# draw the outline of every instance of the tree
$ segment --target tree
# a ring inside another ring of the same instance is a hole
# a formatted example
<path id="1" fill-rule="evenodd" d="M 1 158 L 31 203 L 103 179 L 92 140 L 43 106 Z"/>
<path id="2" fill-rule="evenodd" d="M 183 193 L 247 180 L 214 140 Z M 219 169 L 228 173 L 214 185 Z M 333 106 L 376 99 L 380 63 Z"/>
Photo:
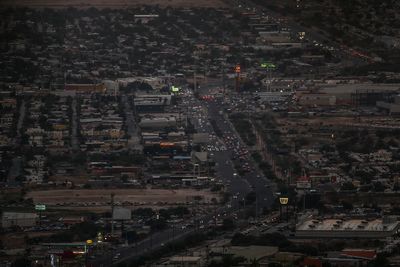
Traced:
<path id="1" fill-rule="evenodd" d="M 149 218 L 155 215 L 155 212 L 150 208 L 139 208 L 133 211 L 133 215 L 141 217 L 145 217 Z"/>
<path id="2" fill-rule="evenodd" d="M 125 183 L 128 181 L 129 177 L 129 176 L 125 174 L 121 176 L 121 180 L 124 184 Z"/>
<path id="3" fill-rule="evenodd" d="M 128 244 L 132 244 L 134 242 L 138 239 L 138 235 L 136 231 L 128 231 L 126 234 L 126 236 Z"/>
<path id="4" fill-rule="evenodd" d="M 11 265 L 11 267 L 30 267 L 32 266 L 32 262 L 28 259 L 24 258 L 19 258 L 15 260 Z"/>
<path id="5" fill-rule="evenodd" d="M 344 209 L 347 210 L 352 210 L 353 208 L 353 207 L 352 203 L 346 201 L 342 201 L 341 203 Z"/>
<path id="6" fill-rule="evenodd" d="M 250 265 L 250 267 L 259 267 L 260 265 L 257 259 L 254 258 L 251 262 Z"/>
<path id="7" fill-rule="evenodd" d="M 148 222 L 148 224 L 151 228 L 152 231 L 159 231 L 165 229 L 167 226 L 167 221 L 166 223 L 165 219 L 159 218 L 161 219 L 153 219 Z"/>
<path id="8" fill-rule="evenodd" d="M 355 190 L 355 187 L 353 183 L 349 182 L 346 182 L 342 184 L 341 189 L 343 191 L 350 191 Z"/>
<path id="9" fill-rule="evenodd" d="M 246 204 L 250 204 L 249 205 L 255 202 L 256 200 L 256 192 L 254 191 L 252 191 L 248 193 L 245 198 L 246 200 Z"/>
<path id="10" fill-rule="evenodd" d="M 383 267 L 390 266 L 389 262 L 385 255 L 381 254 L 378 254 L 375 260 L 374 260 L 368 264 L 368 266 L 373 267 Z"/>
<path id="11" fill-rule="evenodd" d="M 377 192 L 383 192 L 385 189 L 384 183 L 383 185 L 379 180 L 378 182 L 374 183 L 374 190 Z"/>
<path id="12" fill-rule="evenodd" d="M 226 231 L 231 230 L 235 228 L 235 224 L 233 220 L 231 219 L 224 219 L 223 222 L 222 226 L 222 230 Z"/>

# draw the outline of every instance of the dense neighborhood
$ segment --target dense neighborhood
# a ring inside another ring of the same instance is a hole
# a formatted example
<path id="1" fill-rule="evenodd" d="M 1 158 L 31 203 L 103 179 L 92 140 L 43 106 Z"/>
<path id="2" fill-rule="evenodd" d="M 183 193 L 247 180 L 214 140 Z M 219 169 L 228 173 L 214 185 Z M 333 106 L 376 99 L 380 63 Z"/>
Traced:
<path id="1" fill-rule="evenodd" d="M 301 14 L 292 18 L 282 13 L 281 4 L 236 1 L 228 7 L 163 7 L 152 5 L 123 9 L 70 7 L 57 9 L 0 8 L 0 201 L 1 205 L 0 266 L 353 266 L 399 266 L 400 116 L 400 89 L 398 69 L 376 68 L 373 72 L 366 69 L 386 63 L 391 66 L 395 60 L 370 47 L 368 53 L 351 44 L 341 44 L 310 26 L 313 22 L 293 23 L 317 8 L 297 0 L 288 10 L 302 9 Z"/>

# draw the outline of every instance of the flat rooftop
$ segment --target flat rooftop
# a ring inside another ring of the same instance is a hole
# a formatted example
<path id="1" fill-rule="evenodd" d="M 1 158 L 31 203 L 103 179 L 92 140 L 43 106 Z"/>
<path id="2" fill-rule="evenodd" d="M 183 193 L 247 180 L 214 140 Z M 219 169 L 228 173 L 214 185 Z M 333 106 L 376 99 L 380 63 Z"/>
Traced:
<path id="1" fill-rule="evenodd" d="M 396 221 L 389 223 L 383 223 L 382 219 L 367 220 L 353 219 L 346 220 L 338 219 L 325 219 L 321 220 L 313 219 L 309 219 L 297 225 L 296 230 L 299 231 L 364 231 L 392 231 L 399 226 L 400 222 Z"/>
<path id="2" fill-rule="evenodd" d="M 386 91 L 395 91 L 400 90 L 400 84 L 396 83 L 392 84 L 380 84 L 364 83 L 360 83 L 358 84 L 346 84 L 332 85 L 320 86 L 322 87 L 320 91 L 320 92 L 327 93 L 353 93 L 357 91 L 362 92 L 371 91 L 369 92 L 375 91 L 373 92 Z"/>

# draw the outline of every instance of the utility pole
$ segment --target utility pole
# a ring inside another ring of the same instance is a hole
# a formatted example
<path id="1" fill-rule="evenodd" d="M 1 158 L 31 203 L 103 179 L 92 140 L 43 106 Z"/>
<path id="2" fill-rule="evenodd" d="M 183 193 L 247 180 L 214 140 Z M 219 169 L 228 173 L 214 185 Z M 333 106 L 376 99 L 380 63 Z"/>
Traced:
<path id="1" fill-rule="evenodd" d="M 206 67 L 204 72 L 204 76 L 205 84 L 208 84 L 208 80 L 207 76 L 208 70 L 208 64 L 207 62 Z"/>
<path id="2" fill-rule="evenodd" d="M 256 197 L 255 204 L 255 220 L 257 223 L 258 219 L 258 197 L 257 190 L 255 190 Z"/>
<path id="3" fill-rule="evenodd" d="M 240 86 L 240 76 L 241 68 L 239 64 L 238 63 L 235 67 L 235 91 L 238 92 L 239 92 Z"/>
<path id="4" fill-rule="evenodd" d="M 223 97 L 225 97 L 226 90 L 225 77 L 225 66 L 223 63 L 222 68 L 222 76 L 223 92 Z"/>
<path id="5" fill-rule="evenodd" d="M 114 220 L 113 216 L 114 212 L 114 198 L 115 194 L 113 193 L 111 193 L 111 218 L 112 216 L 111 221 L 111 234 L 113 238 L 114 235 Z"/>
<path id="6" fill-rule="evenodd" d="M 196 71 L 194 71 L 194 92 L 198 91 L 197 90 L 197 86 L 196 75 Z"/>

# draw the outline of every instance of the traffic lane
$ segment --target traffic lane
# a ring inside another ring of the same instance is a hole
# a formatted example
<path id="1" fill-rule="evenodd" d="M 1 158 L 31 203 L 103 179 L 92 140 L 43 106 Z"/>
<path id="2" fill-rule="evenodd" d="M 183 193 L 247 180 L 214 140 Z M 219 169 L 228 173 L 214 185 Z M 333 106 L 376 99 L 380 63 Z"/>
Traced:
<path id="1" fill-rule="evenodd" d="M 252 186 L 252 191 L 256 192 L 257 202 L 260 208 L 265 207 L 265 208 L 269 208 L 272 204 L 274 200 L 274 195 L 269 181 L 260 177 L 259 178 L 256 176 L 260 176 L 255 172 L 250 172 L 245 175 L 246 178 Z"/>
<path id="2" fill-rule="evenodd" d="M 226 151 L 215 152 L 214 160 L 218 163 L 217 171 L 224 183 L 228 185 L 228 191 L 232 193 L 236 193 L 238 192 L 242 194 L 246 194 L 251 191 L 251 187 L 247 181 L 239 177 L 234 175 L 235 171 L 231 163 L 231 157 L 230 152 Z"/>
<path id="3" fill-rule="evenodd" d="M 161 247 L 166 243 L 179 239 L 193 232 L 197 229 L 189 228 L 182 228 L 182 225 L 177 225 L 177 227 L 169 228 L 163 231 L 154 233 L 149 237 L 128 247 L 120 248 L 118 250 L 109 252 L 105 254 L 99 259 L 92 261 L 95 266 L 111 266 L 134 258 L 150 252 Z M 113 257 L 117 254 L 121 255 L 117 260 L 113 260 Z"/>
<path id="4" fill-rule="evenodd" d="M 270 188 L 271 181 L 265 178 L 263 174 L 256 171 L 252 171 L 245 174 L 244 177 L 250 186 L 257 194 L 258 199 L 257 203 L 263 207 L 268 207 L 272 204 L 273 200 L 273 193 L 271 187 Z M 218 110 L 217 103 L 213 102 L 208 102 L 208 106 L 210 109 L 210 114 L 212 114 L 212 118 L 216 121 L 220 128 L 222 132 L 226 135 L 233 135 L 239 141 L 237 147 L 239 149 L 243 149 L 247 150 L 247 148 L 241 141 L 240 137 L 234 132 L 229 123 L 225 123 L 225 118 L 219 114 Z M 247 161 L 252 168 L 255 169 L 254 163 L 249 159 Z M 233 191 L 242 193 L 241 190 L 235 190 L 239 188 L 234 188 Z M 243 179 L 235 179 L 236 181 Z"/>
<path id="5" fill-rule="evenodd" d="M 118 252 L 121 256 L 118 260 L 114 260 L 110 265 L 112 266 L 127 261 L 144 254 L 149 253 L 164 246 L 168 242 L 172 242 L 183 238 L 191 234 L 197 233 L 201 233 L 206 231 L 210 228 L 206 227 L 199 228 L 201 225 L 208 226 L 212 226 L 216 224 L 216 220 L 226 217 L 232 217 L 232 212 L 236 211 L 231 207 L 223 206 L 217 208 L 214 213 L 199 217 L 198 221 L 204 223 L 198 223 L 199 227 L 187 228 L 182 228 L 183 224 L 176 225 L 178 227 L 173 227 L 161 232 L 154 233 L 151 237 L 144 240 L 138 243 L 127 248 L 120 249 Z M 104 262 L 108 260 L 113 257 L 116 253 L 109 253 L 104 259 L 103 261 L 95 261 L 98 263 Z"/>

